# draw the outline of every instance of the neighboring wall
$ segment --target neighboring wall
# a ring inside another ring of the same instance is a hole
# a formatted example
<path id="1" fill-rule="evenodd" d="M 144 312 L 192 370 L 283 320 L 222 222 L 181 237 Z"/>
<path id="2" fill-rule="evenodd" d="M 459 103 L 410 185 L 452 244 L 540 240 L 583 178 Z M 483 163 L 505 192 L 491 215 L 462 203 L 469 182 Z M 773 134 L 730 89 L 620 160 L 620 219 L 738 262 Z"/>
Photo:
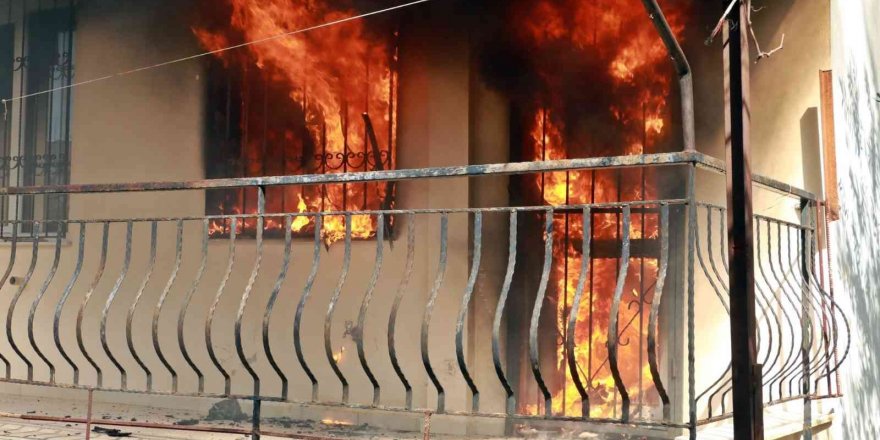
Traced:
<path id="1" fill-rule="evenodd" d="M 832 7 L 832 56 L 833 64 L 838 175 L 841 201 L 841 219 L 834 224 L 833 232 L 837 245 L 838 298 L 850 304 L 853 341 L 852 352 L 843 368 L 842 418 L 836 439 L 871 439 L 880 436 L 880 360 L 880 234 L 880 27 L 880 0 L 834 0 Z"/>

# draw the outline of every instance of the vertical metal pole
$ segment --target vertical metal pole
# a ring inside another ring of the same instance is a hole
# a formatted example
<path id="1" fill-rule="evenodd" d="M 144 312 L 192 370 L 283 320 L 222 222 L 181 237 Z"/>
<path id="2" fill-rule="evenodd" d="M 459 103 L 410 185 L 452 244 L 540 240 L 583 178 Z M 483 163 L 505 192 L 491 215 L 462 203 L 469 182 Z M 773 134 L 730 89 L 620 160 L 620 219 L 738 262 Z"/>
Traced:
<path id="1" fill-rule="evenodd" d="M 255 397 L 253 401 L 252 420 L 252 431 L 251 436 L 252 440 L 260 440 L 261 436 L 260 429 L 261 407 L 261 400 L 259 397 Z"/>
<path id="2" fill-rule="evenodd" d="M 803 396 L 803 415 L 804 419 L 803 434 L 803 440 L 812 440 L 812 407 L 811 403 L 810 376 L 811 367 L 810 362 L 810 350 L 812 343 L 812 305 L 810 297 L 810 287 L 809 282 L 813 265 L 812 260 L 812 247 L 810 243 L 810 232 L 805 228 L 800 228 L 801 252 L 801 269 L 803 278 L 802 295 L 802 345 L 801 350 L 803 378 L 801 392 Z M 801 223 L 805 226 L 810 224 L 811 207 L 808 201 L 801 200 Z"/>
<path id="3" fill-rule="evenodd" d="M 749 156 L 750 107 L 749 102 L 749 56 L 747 34 L 747 23 L 745 6 L 740 1 L 726 18 L 724 27 L 725 107 L 727 182 L 728 249 L 730 265 L 729 285 L 730 289 L 730 313 L 733 401 L 734 437 L 738 440 L 763 440 L 761 366 L 756 362 L 757 354 L 754 277 L 751 175 Z"/>
<path id="4" fill-rule="evenodd" d="M 90 440 L 91 428 L 92 415 L 93 403 L 93 388 L 88 388 L 87 409 L 86 423 L 85 436 L 85 440 Z"/>

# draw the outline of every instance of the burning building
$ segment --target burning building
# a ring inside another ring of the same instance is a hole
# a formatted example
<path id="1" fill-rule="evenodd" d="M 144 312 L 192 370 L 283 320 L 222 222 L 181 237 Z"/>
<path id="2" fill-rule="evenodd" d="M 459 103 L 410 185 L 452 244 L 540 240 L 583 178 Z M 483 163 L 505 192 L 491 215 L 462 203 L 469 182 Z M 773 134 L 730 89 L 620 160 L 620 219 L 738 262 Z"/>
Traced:
<path id="1" fill-rule="evenodd" d="M 0 288 L 9 291 L 7 378 L 41 386 L 68 384 L 71 389 L 139 391 L 112 397 L 116 403 L 176 405 L 174 397 L 241 398 L 256 420 L 290 415 L 336 427 L 358 423 L 409 431 L 423 430 L 424 407 L 442 421 L 433 428 L 450 434 L 525 435 L 532 430 L 579 430 L 669 438 L 713 421 L 729 416 L 722 213 L 723 184 L 706 173 L 722 168 L 714 156 L 723 143 L 717 109 L 701 110 L 693 132 L 693 102 L 671 57 L 670 39 L 684 44 L 696 71 L 716 61 L 703 44 L 702 30 L 718 9 L 677 1 L 665 2 L 662 16 L 647 2 L 548 0 L 417 2 L 405 5 L 379 0 L 237 0 L 140 3 L 82 0 L 64 5 L 9 1 L 8 24 L 16 30 L 52 10 L 59 28 L 51 50 L 62 50 L 49 75 L 61 87 L 41 107 L 24 99 L 11 102 L 4 136 L 43 157 L 33 171 L 10 170 L 4 176 L 30 176 L 14 187 L 70 183 L 99 185 L 5 193 L 3 237 L 15 246 L 6 261 L 10 271 Z M 776 180 L 763 180 L 770 188 L 758 227 L 775 251 L 767 269 L 767 317 L 793 319 L 791 267 L 811 251 L 793 235 L 810 229 L 804 212 L 780 207 Z M 771 403 L 803 397 L 790 389 L 796 358 L 787 347 L 806 336 L 769 322 L 762 325 Z M 813 377 L 824 378 L 816 393 L 833 393 L 831 347 L 845 339 L 828 325 L 816 343 Z M 38 92 L 16 72 L 0 83 L 12 95 Z M 698 96 L 722 93 L 712 74 L 693 84 Z M 816 320 L 838 312 L 816 288 Z M 786 195 L 814 207 L 816 187 Z M 711 355 L 695 369 L 689 346 Z M 64 129 L 42 127 L 33 120 L 59 121 Z M 110 78 L 71 88 L 79 79 Z M 58 156 L 69 162 L 60 167 L 45 159 Z M 688 269 L 698 252 L 702 267 Z"/>

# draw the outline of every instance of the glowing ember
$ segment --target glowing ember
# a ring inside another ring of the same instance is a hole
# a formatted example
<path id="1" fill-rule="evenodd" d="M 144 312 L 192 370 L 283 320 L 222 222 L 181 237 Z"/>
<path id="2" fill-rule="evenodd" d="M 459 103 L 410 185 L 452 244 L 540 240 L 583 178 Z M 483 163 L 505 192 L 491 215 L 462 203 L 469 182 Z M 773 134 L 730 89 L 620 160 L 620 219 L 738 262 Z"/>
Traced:
<path id="1" fill-rule="evenodd" d="M 334 426 L 338 427 L 347 426 L 352 426 L 353 424 L 354 423 L 348 421 L 326 418 L 321 420 L 321 423 L 328 426 Z"/>
<path id="2" fill-rule="evenodd" d="M 227 69 L 242 76 L 241 129 L 241 156 L 247 176 L 282 174 L 329 173 L 393 168 L 394 163 L 397 78 L 393 67 L 397 58 L 394 32 L 367 27 L 374 22 L 358 20 L 219 54 L 219 58 Z M 329 1 L 251 0 L 204 1 L 198 24 L 192 30 L 205 49 L 214 50 L 247 41 L 253 41 L 355 15 L 356 10 L 333 7 Z M 392 208 L 385 205 L 388 186 L 372 183 L 284 189 L 267 193 L 267 212 L 289 212 L 294 205 L 299 212 Z M 240 194 L 216 207 L 219 213 L 255 213 L 254 195 Z M 328 244 L 345 237 L 344 217 L 327 216 L 322 227 L 323 238 Z M 353 238 L 369 238 L 375 235 L 376 221 L 369 216 L 356 216 L 352 223 Z M 293 231 L 304 234 L 314 230 L 314 217 L 295 218 Z M 363 114 L 369 115 L 377 138 L 379 155 L 369 143 Z M 228 225 L 214 224 L 211 229 L 213 235 L 228 233 Z M 279 222 L 267 222 L 267 229 L 283 228 Z M 245 230 L 252 229 L 256 224 L 250 219 L 243 224 Z M 268 105 L 273 99 L 285 102 Z"/>

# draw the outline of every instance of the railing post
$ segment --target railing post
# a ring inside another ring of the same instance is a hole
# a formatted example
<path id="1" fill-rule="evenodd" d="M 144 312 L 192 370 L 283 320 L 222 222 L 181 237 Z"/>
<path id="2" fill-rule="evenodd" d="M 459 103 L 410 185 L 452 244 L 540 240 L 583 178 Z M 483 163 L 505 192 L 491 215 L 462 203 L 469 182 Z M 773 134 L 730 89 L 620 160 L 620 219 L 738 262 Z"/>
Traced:
<path id="1" fill-rule="evenodd" d="M 762 399 L 762 385 L 756 382 L 761 376 L 757 359 L 754 271 L 752 231 L 752 178 L 749 156 L 750 107 L 749 102 L 749 60 L 746 9 L 742 2 L 737 2 L 724 23 L 725 111 L 727 166 L 728 244 L 730 267 L 729 278 L 734 437 L 739 440 L 763 440 Z M 729 0 L 722 0 L 726 7 Z"/>
<path id="2" fill-rule="evenodd" d="M 802 302 L 802 314 L 803 318 L 801 326 L 802 336 L 801 354 L 802 358 L 802 383 L 801 392 L 804 400 L 803 407 L 804 424 L 803 429 L 803 439 L 812 440 L 812 416 L 810 386 L 810 350 L 812 343 L 812 306 L 810 298 L 810 287 L 809 283 L 812 266 L 812 247 L 809 243 L 809 230 L 805 227 L 809 225 L 810 207 L 809 201 L 801 199 L 801 224 L 805 226 L 800 229 L 801 253 L 801 267 L 803 279 Z"/>

